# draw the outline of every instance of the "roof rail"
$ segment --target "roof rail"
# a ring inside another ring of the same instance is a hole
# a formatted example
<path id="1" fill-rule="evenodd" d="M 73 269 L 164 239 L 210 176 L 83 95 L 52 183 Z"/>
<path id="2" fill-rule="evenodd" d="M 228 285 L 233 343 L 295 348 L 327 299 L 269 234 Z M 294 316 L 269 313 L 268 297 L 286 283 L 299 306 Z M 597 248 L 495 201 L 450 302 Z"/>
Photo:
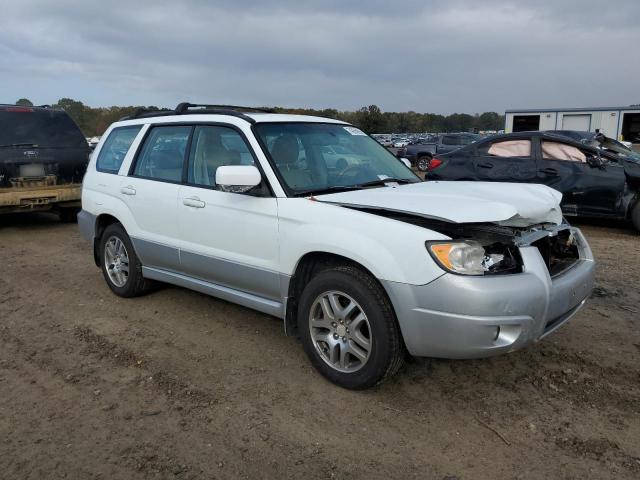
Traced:
<path id="1" fill-rule="evenodd" d="M 242 106 L 232 105 L 199 104 L 194 104 L 185 102 L 179 104 L 175 109 L 176 113 L 178 114 L 182 113 L 190 108 L 197 107 L 203 109 L 214 109 L 231 110 L 239 112 L 254 112 L 271 113 L 275 113 L 275 109 L 259 108 Z"/>
<path id="2" fill-rule="evenodd" d="M 126 120 L 159 116 L 183 115 L 190 114 L 210 114 L 227 115 L 241 118 L 250 123 L 255 123 L 255 120 L 242 112 L 253 112 L 274 113 L 276 110 L 229 105 L 196 104 L 184 102 L 177 105 L 174 110 L 169 110 L 155 111 L 144 108 L 138 108 L 130 115 L 121 118 L 120 120 Z"/>

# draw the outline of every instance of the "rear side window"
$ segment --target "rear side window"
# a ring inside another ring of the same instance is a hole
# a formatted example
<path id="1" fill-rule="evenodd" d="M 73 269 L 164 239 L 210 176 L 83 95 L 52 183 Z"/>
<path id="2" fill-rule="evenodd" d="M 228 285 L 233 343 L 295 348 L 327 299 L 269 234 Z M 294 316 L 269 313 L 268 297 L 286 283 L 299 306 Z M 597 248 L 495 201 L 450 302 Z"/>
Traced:
<path id="1" fill-rule="evenodd" d="M 506 141 L 499 141 L 483 145 L 477 149 L 480 155 L 486 155 L 505 158 L 524 157 L 531 157 L 531 140 L 508 140 Z"/>
<path id="2" fill-rule="evenodd" d="M 100 151 L 96 164 L 96 169 L 101 172 L 117 174 L 124 159 L 128 151 L 142 126 L 137 124 L 136 126 L 122 127 L 113 129 L 104 143 Z"/>
<path id="3" fill-rule="evenodd" d="M 60 110 L 13 106 L 0 107 L 0 145 L 13 145 L 17 144 L 27 146 L 66 148 L 79 148 L 88 149 L 88 144 L 79 128 L 66 112 Z"/>
<path id="4" fill-rule="evenodd" d="M 445 145 L 459 145 L 460 143 L 457 137 L 455 136 L 443 136 L 442 139 L 442 144 Z"/>
<path id="5" fill-rule="evenodd" d="M 135 176 L 157 180 L 173 182 L 181 182 L 184 159 L 192 126 L 160 126 L 152 128 L 146 139 L 142 149 L 139 153 L 134 172 Z"/>

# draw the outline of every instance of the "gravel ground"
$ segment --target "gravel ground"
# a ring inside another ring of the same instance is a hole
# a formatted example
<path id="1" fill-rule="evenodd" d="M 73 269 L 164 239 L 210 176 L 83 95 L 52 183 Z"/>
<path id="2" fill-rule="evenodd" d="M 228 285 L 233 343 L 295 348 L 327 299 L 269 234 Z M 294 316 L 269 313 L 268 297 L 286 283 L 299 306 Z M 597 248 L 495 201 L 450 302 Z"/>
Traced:
<path id="1" fill-rule="evenodd" d="M 126 300 L 111 295 L 75 225 L 59 224 L 54 216 L 44 214 L 0 217 L 0 427 L 0 479 L 100 478 L 105 479 L 315 478 L 526 479 L 640 478 L 640 237 L 624 226 L 582 225 L 599 261 L 596 290 L 588 306 L 558 332 L 530 348 L 502 357 L 476 361 L 412 360 L 393 381 L 366 392 L 352 392 L 330 385 L 310 367 L 297 340 L 284 336 L 281 321 L 198 293 L 168 286 L 142 298 Z"/>

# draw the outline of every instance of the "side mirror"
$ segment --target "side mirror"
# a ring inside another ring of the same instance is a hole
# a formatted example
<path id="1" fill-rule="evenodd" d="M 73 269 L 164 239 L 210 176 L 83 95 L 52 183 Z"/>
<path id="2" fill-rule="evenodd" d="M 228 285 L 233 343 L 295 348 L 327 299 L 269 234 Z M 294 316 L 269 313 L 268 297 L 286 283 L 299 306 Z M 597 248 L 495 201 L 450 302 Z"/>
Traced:
<path id="1" fill-rule="evenodd" d="M 403 157 L 399 159 L 406 167 L 411 168 L 411 162 L 406 158 Z"/>
<path id="2" fill-rule="evenodd" d="M 593 168 L 598 168 L 603 170 L 606 169 L 606 165 L 600 154 L 599 150 L 596 156 L 587 156 L 587 163 Z"/>
<path id="3" fill-rule="evenodd" d="M 235 166 L 222 166 L 217 168 L 216 173 L 216 184 L 222 191 L 234 193 L 243 193 L 248 191 L 260 184 L 262 179 L 260 172 L 254 165 L 237 165 Z"/>

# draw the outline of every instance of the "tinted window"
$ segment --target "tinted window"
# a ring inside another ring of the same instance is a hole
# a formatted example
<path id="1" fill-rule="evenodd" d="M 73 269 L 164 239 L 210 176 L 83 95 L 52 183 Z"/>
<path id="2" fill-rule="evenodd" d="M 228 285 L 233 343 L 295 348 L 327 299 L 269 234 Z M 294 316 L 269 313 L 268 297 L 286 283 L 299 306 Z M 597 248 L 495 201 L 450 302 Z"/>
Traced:
<path id="1" fill-rule="evenodd" d="M 96 164 L 96 169 L 101 172 L 118 173 L 121 165 L 130 147 L 142 126 L 138 125 L 139 126 L 121 127 L 115 129 L 111 132 L 101 148 Z"/>
<path id="2" fill-rule="evenodd" d="M 250 151 L 244 140 L 238 132 L 231 128 L 216 126 L 199 126 L 195 128 L 189 157 L 188 182 L 195 185 L 206 186 L 215 186 L 215 176 L 218 167 L 229 165 L 253 165 L 254 161 Z"/>
<path id="3" fill-rule="evenodd" d="M 455 136 L 443 136 L 442 139 L 442 144 L 445 145 L 459 145 L 458 138 Z"/>
<path id="4" fill-rule="evenodd" d="M 0 107 L 0 145 L 26 144 L 41 147 L 68 147 L 88 149 L 88 145 L 80 129 L 64 111 L 49 109 L 41 109 L 25 107 Z"/>
<path id="5" fill-rule="evenodd" d="M 185 153 L 188 140 L 191 130 L 191 126 L 159 126 L 153 128 L 147 137 L 137 160 L 134 175 L 154 179 L 176 182 L 180 182 L 182 178 L 182 172 Z"/>
<path id="6" fill-rule="evenodd" d="M 477 151 L 479 155 L 484 155 L 507 158 L 518 157 L 531 157 L 531 140 L 521 139 L 518 140 L 509 140 L 487 143 L 478 147 Z"/>

